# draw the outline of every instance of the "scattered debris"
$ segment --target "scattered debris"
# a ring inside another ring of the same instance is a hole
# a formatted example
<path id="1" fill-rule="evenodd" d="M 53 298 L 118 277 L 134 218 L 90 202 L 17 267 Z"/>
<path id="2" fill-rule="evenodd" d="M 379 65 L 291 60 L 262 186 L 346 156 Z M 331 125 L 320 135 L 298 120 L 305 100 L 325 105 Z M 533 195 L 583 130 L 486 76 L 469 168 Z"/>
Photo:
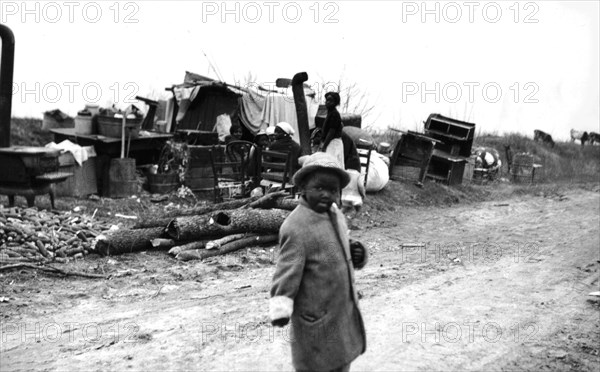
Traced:
<path id="1" fill-rule="evenodd" d="M 0 262 L 5 263 L 28 262 L 65 262 L 68 257 L 80 258 L 92 251 L 92 240 L 104 231 L 109 229 L 109 225 L 93 220 L 93 216 L 76 212 L 84 209 L 76 208 L 72 211 L 41 211 L 34 207 L 25 209 L 14 207 L 8 209 L 0 207 Z"/>
<path id="2" fill-rule="evenodd" d="M 127 219 L 132 219 L 134 220 L 139 218 L 136 216 L 129 215 L 125 215 L 117 213 L 116 215 L 115 213 L 115 217 L 117 217 Z"/>
<path id="3" fill-rule="evenodd" d="M 46 265 L 38 265 L 26 263 L 18 263 L 2 266 L 0 266 L 0 272 L 3 271 L 15 269 L 30 269 L 60 274 L 67 276 L 78 276 L 82 277 L 98 279 L 99 278 L 103 279 L 107 279 L 108 277 L 104 275 L 87 273 L 72 271 L 63 270 L 52 266 Z"/>
<path id="4" fill-rule="evenodd" d="M 159 203 L 165 201 L 167 201 L 169 199 L 168 195 L 162 195 L 154 197 L 153 197 L 149 200 L 154 203 Z"/>

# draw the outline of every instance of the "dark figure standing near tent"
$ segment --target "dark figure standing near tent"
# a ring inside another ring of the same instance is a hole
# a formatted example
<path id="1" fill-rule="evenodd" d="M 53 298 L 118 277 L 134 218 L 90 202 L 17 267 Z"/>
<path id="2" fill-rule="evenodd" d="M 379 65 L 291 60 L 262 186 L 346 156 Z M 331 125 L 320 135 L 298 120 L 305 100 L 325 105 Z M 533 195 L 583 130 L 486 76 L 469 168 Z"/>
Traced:
<path id="1" fill-rule="evenodd" d="M 321 150 L 330 154 L 337 159 L 344 169 L 345 168 L 344 159 L 344 148 L 342 140 L 342 132 L 343 126 L 340 114 L 336 108 L 340 103 L 340 95 L 336 92 L 329 92 L 325 94 L 327 111 L 328 111 L 322 128 L 323 134 L 323 142 Z"/>
<path id="2" fill-rule="evenodd" d="M 343 143 L 344 153 L 344 164 L 346 170 L 355 170 L 361 173 L 361 167 L 359 154 L 353 139 L 342 130 L 342 134 L 341 138 Z M 313 132 L 311 136 L 311 144 L 313 152 L 317 152 L 320 147 L 322 143 L 322 132 L 321 128 L 316 128 Z"/>

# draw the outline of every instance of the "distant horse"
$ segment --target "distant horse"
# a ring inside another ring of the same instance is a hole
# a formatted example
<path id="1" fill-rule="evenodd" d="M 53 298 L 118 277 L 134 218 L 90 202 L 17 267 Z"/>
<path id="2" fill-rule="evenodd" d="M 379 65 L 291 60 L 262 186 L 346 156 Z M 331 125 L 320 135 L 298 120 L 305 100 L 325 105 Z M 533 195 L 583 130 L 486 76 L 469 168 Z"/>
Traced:
<path id="1" fill-rule="evenodd" d="M 553 148 L 555 145 L 551 135 L 544 132 L 538 129 L 534 130 L 534 141 L 538 142 L 539 140 L 540 142 L 549 144 Z"/>
<path id="2" fill-rule="evenodd" d="M 578 131 L 574 129 L 570 129 L 571 142 L 574 142 L 575 140 L 579 140 L 581 144 L 581 146 L 584 146 L 585 142 L 587 142 L 589 139 L 588 133 L 585 131 Z"/>
<path id="3" fill-rule="evenodd" d="M 599 134 L 595 132 L 590 132 L 589 134 L 589 138 L 590 144 L 594 145 L 596 143 L 600 143 L 600 134 Z"/>

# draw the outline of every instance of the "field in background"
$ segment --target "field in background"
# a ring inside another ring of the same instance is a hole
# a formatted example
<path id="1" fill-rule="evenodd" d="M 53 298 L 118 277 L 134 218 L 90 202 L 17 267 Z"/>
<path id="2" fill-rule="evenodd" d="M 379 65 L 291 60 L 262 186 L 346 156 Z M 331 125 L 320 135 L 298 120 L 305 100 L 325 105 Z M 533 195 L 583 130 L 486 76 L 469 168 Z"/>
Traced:
<path id="1" fill-rule="evenodd" d="M 506 163 L 505 145 L 509 145 L 514 153 L 527 152 L 534 155 L 535 162 L 544 165 L 540 174 L 540 180 L 549 182 L 558 181 L 562 182 L 566 181 L 585 182 L 600 181 L 600 146 L 587 145 L 583 147 L 577 142 L 557 142 L 553 148 L 541 143 L 536 142 L 531 139 L 520 134 L 513 133 L 503 136 L 482 135 L 475 138 L 474 145 L 490 147 L 494 147 L 500 152 L 504 166 Z"/>

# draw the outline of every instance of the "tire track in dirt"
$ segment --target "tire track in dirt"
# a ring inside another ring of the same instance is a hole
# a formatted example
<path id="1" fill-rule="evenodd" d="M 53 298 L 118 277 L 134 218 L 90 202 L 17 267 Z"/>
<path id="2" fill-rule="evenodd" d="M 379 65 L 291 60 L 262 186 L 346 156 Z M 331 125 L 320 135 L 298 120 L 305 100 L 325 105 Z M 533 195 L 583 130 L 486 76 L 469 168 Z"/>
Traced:
<path id="1" fill-rule="evenodd" d="M 367 327 L 368 351 L 353 364 L 353 370 L 460 370 L 539 369 L 540 365 L 561 366 L 569 357 L 556 360 L 556 348 L 570 348 L 567 337 L 572 336 L 585 345 L 600 342 L 597 325 L 589 323 L 590 317 L 599 313 L 584 300 L 593 283 L 589 279 L 598 276 L 598 265 L 588 266 L 598 259 L 600 199 L 598 193 L 575 191 L 562 200 L 536 197 L 513 198 L 498 206 L 493 202 L 439 209 L 431 208 L 410 209 L 388 215 L 399 219 L 396 227 L 354 231 L 353 235 L 367 244 L 371 250 L 369 266 L 357 273 L 357 284 L 363 295 L 361 303 Z M 155 287 L 124 287 L 122 292 L 105 289 L 106 284 L 89 284 L 86 296 L 73 303 L 73 307 L 45 317 L 37 312 L 22 317 L 17 321 L 30 325 L 36 322 L 77 322 L 98 324 L 104 336 L 94 342 L 94 328 L 86 338 L 81 327 L 62 336 L 59 342 L 23 342 L 19 335 L 10 335 L 3 340 L 2 366 L 11 370 L 227 370 L 291 370 L 288 329 L 274 329 L 268 322 L 268 291 L 274 266 L 220 273 L 199 283 L 189 280 L 166 286 L 160 291 Z M 578 369 L 588 369 L 599 357 L 591 351 L 587 358 L 583 351 L 577 356 Z M 400 242 L 421 242 L 429 248 L 406 253 L 400 247 Z M 191 269 L 210 271 L 205 264 L 198 263 Z M 458 256 L 464 246 L 472 253 Z M 131 323 L 138 327 L 132 330 L 122 327 Z M 529 249 L 514 249 L 527 242 Z M 111 300 L 100 297 L 109 293 Z"/>
<path id="2" fill-rule="evenodd" d="M 494 208 L 492 203 L 484 203 L 476 210 L 458 208 L 431 218 L 440 229 L 420 236 L 422 241 L 444 238 L 472 242 L 481 237 L 496 243 L 496 247 L 508 247 L 524 238 L 536 243 L 535 251 L 518 252 L 513 249 L 493 262 L 482 260 L 467 261 L 442 275 L 434 275 L 406 286 L 378 286 L 378 291 L 389 290 L 386 294 L 370 298 L 362 305 L 367 321 L 369 352 L 356 361 L 354 370 L 373 369 L 373 360 L 379 361 L 375 370 L 499 370 L 511 360 L 534 350 L 547 348 L 547 343 L 555 340 L 555 335 L 562 325 L 578 317 L 589 319 L 598 318 L 598 311 L 585 302 L 590 286 L 574 293 L 573 283 L 587 277 L 576 267 L 584 267 L 599 259 L 599 217 L 594 208 L 599 202 L 598 193 L 574 193 L 570 202 L 539 198 L 518 202 L 511 202 L 507 209 Z M 469 231 L 457 237 L 450 227 L 451 220 L 469 225 Z M 589 358 L 583 357 L 580 366 L 584 369 L 596 367 L 599 360 L 597 354 Z M 595 342 L 599 340 L 597 325 L 589 324 Z M 427 219 L 417 219 L 402 226 L 409 229 L 411 225 L 425 223 Z M 434 260 L 434 264 L 445 264 Z"/>

